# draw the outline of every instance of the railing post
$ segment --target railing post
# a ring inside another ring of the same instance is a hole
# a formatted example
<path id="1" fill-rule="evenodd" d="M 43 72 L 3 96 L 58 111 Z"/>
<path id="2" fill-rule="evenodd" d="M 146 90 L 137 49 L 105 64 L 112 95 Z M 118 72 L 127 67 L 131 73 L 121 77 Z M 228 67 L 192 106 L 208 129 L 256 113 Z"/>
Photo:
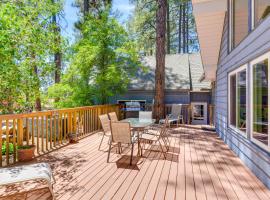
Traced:
<path id="1" fill-rule="evenodd" d="M 68 116 L 68 133 L 69 135 L 72 131 L 72 123 L 71 114 L 69 111 Z"/>
<path id="2" fill-rule="evenodd" d="M 18 119 L 18 125 L 17 123 L 18 129 L 18 141 L 17 142 L 19 146 L 23 145 L 23 119 L 21 118 Z"/>
<path id="3" fill-rule="evenodd" d="M 101 115 L 101 111 L 102 107 L 98 107 L 98 113 L 97 117 L 98 125 L 98 130 L 102 129 L 101 128 L 100 120 L 98 120 L 99 115 Z"/>
<path id="4" fill-rule="evenodd" d="M 1 151 L 0 156 L 0 167 L 2 167 L 2 119 L 0 119 L 0 139 L 1 137 L 0 142 L 0 147 Z"/>
<path id="5" fill-rule="evenodd" d="M 192 107 L 191 109 L 191 104 L 189 104 L 188 107 L 188 124 L 191 124 L 191 120 L 190 122 L 191 117 L 192 109 L 191 111 Z"/>

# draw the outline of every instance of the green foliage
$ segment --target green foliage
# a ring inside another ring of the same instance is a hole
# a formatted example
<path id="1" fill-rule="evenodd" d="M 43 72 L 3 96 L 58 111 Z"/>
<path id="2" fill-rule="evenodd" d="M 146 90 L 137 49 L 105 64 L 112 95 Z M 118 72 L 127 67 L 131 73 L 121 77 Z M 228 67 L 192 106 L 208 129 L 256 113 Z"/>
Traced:
<path id="1" fill-rule="evenodd" d="M 142 52 L 147 55 L 153 55 L 155 51 L 156 35 L 156 14 L 157 6 L 156 1 L 148 0 L 134 0 L 135 6 L 136 4 L 133 17 L 129 19 L 128 26 L 129 32 L 131 33 L 136 40 L 138 50 Z"/>
<path id="2" fill-rule="evenodd" d="M 188 45 L 189 52 L 195 52 L 199 51 L 199 47 L 196 30 L 194 17 L 193 17 L 191 0 L 167 0 L 169 15 L 169 20 L 167 20 L 167 28 L 170 27 L 168 32 L 169 32 L 170 44 L 169 42 L 170 49 L 170 53 L 179 53 L 179 33 L 181 33 L 181 40 L 180 49 L 184 49 L 183 39 L 184 35 L 188 35 L 188 40 L 186 45 Z M 139 51 L 145 55 L 154 55 L 156 46 L 156 21 L 157 1 L 149 0 L 131 0 L 135 5 L 134 15 L 130 19 L 128 23 L 129 32 L 132 34 L 137 43 L 137 47 Z M 186 21 L 185 19 L 179 27 L 179 18 L 183 19 L 183 11 L 188 16 Z M 183 34 L 186 26 L 185 23 L 188 23 L 188 28 L 187 33 Z M 186 5 L 185 9 L 183 5 Z M 166 41 L 168 43 L 168 37 Z M 180 17 L 180 12 L 181 14 L 182 17 Z"/>
<path id="3" fill-rule="evenodd" d="M 73 57 L 70 66 L 64 75 L 60 84 L 52 86 L 48 91 L 50 97 L 59 99 L 61 100 L 55 103 L 57 107 L 68 107 L 81 106 L 95 104 L 103 104 L 108 103 L 110 98 L 125 91 L 126 91 L 130 79 L 135 73 L 140 65 L 138 54 L 136 50 L 134 42 L 130 39 L 124 28 L 119 24 L 115 18 L 109 15 L 109 11 L 104 11 L 97 17 L 94 15 L 88 14 L 80 24 L 80 28 L 81 36 L 73 47 Z"/>
<path id="4" fill-rule="evenodd" d="M 18 150 L 23 149 L 30 149 L 34 146 L 32 145 L 25 145 L 21 146 L 18 146 L 17 148 Z"/>
<path id="5" fill-rule="evenodd" d="M 7 145 L 5 141 L 2 145 L 2 155 L 6 155 L 7 147 Z M 12 143 L 9 143 L 9 154 L 13 154 L 14 152 L 14 147 Z"/>
<path id="6" fill-rule="evenodd" d="M 54 2 L 50 0 L 35 0 L 17 1 L 13 0 L 11 1 L 5 1 L 0 3 L 0 71 L 0 112 L 5 113 L 20 112 L 32 107 L 36 98 L 40 96 L 41 87 L 47 84 L 54 69 L 54 63 L 52 57 L 53 53 L 63 48 L 55 45 L 56 37 L 60 37 L 54 33 L 55 28 L 55 24 L 51 23 L 52 16 L 60 12 L 62 8 L 62 2 L 60 1 Z"/>

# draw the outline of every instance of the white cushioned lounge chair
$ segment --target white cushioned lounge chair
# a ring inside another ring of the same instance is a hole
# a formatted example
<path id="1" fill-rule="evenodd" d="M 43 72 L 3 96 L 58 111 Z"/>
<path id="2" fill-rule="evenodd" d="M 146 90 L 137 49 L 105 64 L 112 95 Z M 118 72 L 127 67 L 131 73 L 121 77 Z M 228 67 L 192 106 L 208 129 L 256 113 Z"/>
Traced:
<path id="1" fill-rule="evenodd" d="M 55 182 L 51 169 L 48 163 L 35 163 L 37 164 L 33 164 L 20 166 L 5 168 L 0 169 L 0 187 L 8 186 L 14 184 L 21 183 L 29 181 L 35 181 L 42 180 L 46 182 L 51 193 L 53 200 L 54 198 L 53 189 L 53 185 Z"/>

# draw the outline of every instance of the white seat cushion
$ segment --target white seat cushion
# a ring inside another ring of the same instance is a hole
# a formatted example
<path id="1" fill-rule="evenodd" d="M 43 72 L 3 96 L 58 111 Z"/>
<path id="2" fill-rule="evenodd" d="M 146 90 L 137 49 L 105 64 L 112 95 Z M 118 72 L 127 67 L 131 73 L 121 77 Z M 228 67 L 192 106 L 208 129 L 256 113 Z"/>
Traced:
<path id="1" fill-rule="evenodd" d="M 22 182 L 32 180 L 42 179 L 47 181 L 50 185 L 51 184 L 52 178 L 52 172 L 50 167 L 49 164 L 45 163 L 36 163 L 38 164 L 33 164 L 29 165 L 19 166 L 8 168 L 4 168 L 0 169 L 0 185 L 5 185 Z"/>

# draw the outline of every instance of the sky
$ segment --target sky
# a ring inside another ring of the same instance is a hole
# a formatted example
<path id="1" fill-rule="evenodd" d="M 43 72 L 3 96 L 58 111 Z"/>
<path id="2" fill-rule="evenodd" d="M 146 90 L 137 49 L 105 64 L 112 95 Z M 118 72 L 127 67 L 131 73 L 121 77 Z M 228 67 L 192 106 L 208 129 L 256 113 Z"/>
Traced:
<path id="1" fill-rule="evenodd" d="M 74 25 L 75 22 L 78 21 L 79 9 L 75 7 L 72 4 L 76 1 L 74 0 L 65 0 L 64 11 L 64 19 L 61 19 L 62 33 L 63 35 L 69 39 L 70 43 L 73 43 L 75 38 Z M 117 13 L 118 18 L 117 18 L 120 23 L 123 24 L 127 21 L 128 18 L 132 13 L 134 9 L 134 5 L 133 5 L 128 1 L 130 0 L 113 0 L 113 12 Z"/>

